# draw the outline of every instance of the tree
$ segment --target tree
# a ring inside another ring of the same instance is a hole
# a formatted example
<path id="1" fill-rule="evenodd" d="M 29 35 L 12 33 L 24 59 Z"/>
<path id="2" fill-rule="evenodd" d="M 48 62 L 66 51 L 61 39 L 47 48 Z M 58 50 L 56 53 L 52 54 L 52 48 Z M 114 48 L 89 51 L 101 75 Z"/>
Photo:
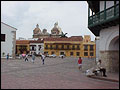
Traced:
<path id="1" fill-rule="evenodd" d="M 61 38 L 67 38 L 66 34 L 68 33 L 65 33 L 65 35 L 62 31 Z"/>

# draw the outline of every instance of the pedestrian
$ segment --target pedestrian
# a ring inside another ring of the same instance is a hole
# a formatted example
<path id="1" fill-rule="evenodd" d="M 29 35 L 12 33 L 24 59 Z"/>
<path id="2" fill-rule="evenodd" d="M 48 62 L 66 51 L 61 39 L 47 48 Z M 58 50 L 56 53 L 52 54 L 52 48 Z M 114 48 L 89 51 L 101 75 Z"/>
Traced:
<path id="1" fill-rule="evenodd" d="M 43 54 L 42 53 L 41 57 L 43 65 L 44 65 L 45 55 Z"/>
<path id="2" fill-rule="evenodd" d="M 19 59 L 22 59 L 22 54 L 20 54 L 19 57 Z"/>
<path id="3" fill-rule="evenodd" d="M 9 52 L 7 55 L 7 61 L 9 58 Z"/>
<path id="4" fill-rule="evenodd" d="M 23 52 L 22 56 L 23 60 L 25 58 L 25 54 Z"/>
<path id="5" fill-rule="evenodd" d="M 26 54 L 25 57 L 25 61 L 28 61 L 28 54 Z"/>
<path id="6" fill-rule="evenodd" d="M 32 61 L 34 64 L 35 57 L 34 52 L 32 55 Z"/>
<path id="7" fill-rule="evenodd" d="M 79 57 L 78 61 L 78 65 L 79 71 L 81 69 L 82 71 L 82 61 L 81 57 Z"/>
<path id="8" fill-rule="evenodd" d="M 63 59 L 64 57 L 62 54 L 61 58 Z"/>

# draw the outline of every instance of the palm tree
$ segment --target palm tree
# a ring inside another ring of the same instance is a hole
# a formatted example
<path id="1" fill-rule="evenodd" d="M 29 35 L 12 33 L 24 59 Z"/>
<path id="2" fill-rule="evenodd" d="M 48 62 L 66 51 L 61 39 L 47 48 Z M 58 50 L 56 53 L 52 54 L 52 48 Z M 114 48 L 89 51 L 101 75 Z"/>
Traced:
<path id="1" fill-rule="evenodd" d="M 62 31 L 61 38 L 67 38 L 66 34 L 68 33 L 65 33 L 65 35 Z"/>

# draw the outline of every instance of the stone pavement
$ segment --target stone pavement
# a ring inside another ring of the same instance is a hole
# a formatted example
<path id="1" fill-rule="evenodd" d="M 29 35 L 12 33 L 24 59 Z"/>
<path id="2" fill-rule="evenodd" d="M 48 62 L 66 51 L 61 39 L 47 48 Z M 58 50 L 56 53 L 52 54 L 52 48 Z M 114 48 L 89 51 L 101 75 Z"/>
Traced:
<path id="1" fill-rule="evenodd" d="M 46 58 L 45 63 L 45 65 L 42 65 L 42 62 L 40 58 L 38 57 L 37 56 L 35 63 L 30 62 L 32 61 L 25 62 L 24 60 L 20 60 L 16 59 L 17 60 L 11 60 L 7 61 L 3 59 L 1 61 L 1 89 L 119 89 L 119 82 L 113 82 L 96 79 L 94 79 L 86 77 L 84 72 L 83 71 L 79 71 L 77 66 L 77 58 L 66 58 L 62 59 L 57 57 L 58 58 Z M 31 60 L 31 58 L 28 59 Z"/>

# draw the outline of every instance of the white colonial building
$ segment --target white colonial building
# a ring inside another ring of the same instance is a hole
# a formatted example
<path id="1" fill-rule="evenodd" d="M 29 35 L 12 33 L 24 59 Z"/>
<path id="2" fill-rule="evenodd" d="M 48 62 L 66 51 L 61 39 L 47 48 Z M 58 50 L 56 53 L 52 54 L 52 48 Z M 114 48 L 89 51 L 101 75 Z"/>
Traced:
<path id="1" fill-rule="evenodd" d="M 98 54 L 97 52 L 99 59 L 103 60 L 102 61 L 102 65 L 103 63 L 104 65 L 105 66 L 107 71 L 112 72 L 119 72 L 119 1 L 87 1 L 88 3 L 88 27 L 92 33 L 96 36 L 99 36 L 99 43 L 97 42 L 99 44 L 97 48 L 97 50 L 99 50 Z M 90 11 L 91 8 L 91 13 Z M 93 15 L 90 15 L 91 14 Z"/>
<path id="2" fill-rule="evenodd" d="M 1 58 L 5 58 L 8 52 L 10 56 L 10 58 L 15 58 L 16 42 L 16 31 L 17 29 L 9 25 L 2 22 L 1 23 Z"/>
<path id="3" fill-rule="evenodd" d="M 43 55 L 44 51 L 44 45 L 43 40 L 39 40 L 41 39 L 37 40 L 30 40 L 29 44 L 30 42 L 30 54 L 34 53 L 38 55 L 40 55 L 42 53 Z"/>

